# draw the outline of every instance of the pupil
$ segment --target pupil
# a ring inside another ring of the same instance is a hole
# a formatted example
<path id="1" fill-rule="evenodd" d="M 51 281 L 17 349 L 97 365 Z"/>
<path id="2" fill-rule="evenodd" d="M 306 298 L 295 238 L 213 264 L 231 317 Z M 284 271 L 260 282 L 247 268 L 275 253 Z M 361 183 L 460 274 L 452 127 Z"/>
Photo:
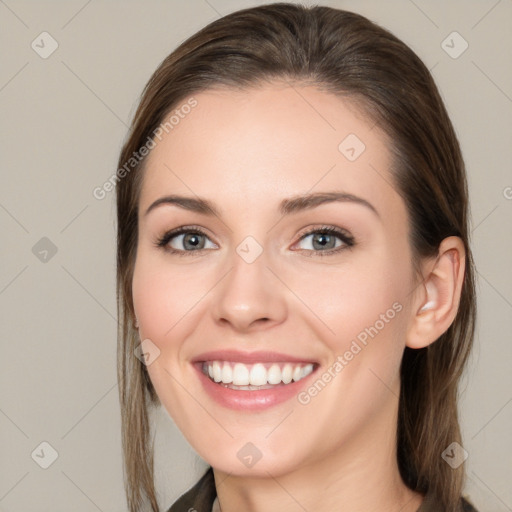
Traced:
<path id="1" fill-rule="evenodd" d="M 328 243 L 328 239 L 327 241 L 326 239 L 330 238 L 331 235 L 327 234 L 319 234 L 319 236 L 318 234 L 315 242 L 314 240 L 314 245 L 319 243 L 321 248 L 325 248 Z"/>
<path id="2" fill-rule="evenodd" d="M 196 248 L 199 244 L 198 235 L 196 234 L 190 234 L 192 235 L 187 235 L 185 238 L 185 244 L 189 244 L 191 243 L 192 247 Z M 191 242 L 191 239 L 195 239 L 196 240 Z"/>

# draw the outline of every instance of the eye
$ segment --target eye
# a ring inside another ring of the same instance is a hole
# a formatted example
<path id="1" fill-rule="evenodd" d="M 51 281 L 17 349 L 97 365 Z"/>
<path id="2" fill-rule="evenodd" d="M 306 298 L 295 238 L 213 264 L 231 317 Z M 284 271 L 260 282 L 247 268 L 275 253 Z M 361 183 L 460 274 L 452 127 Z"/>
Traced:
<path id="1" fill-rule="evenodd" d="M 315 256 L 325 256 L 334 254 L 351 247 L 355 245 L 355 241 L 352 235 L 344 230 L 330 226 L 323 226 L 323 227 L 310 230 L 301 237 L 300 241 L 307 241 L 306 246 L 301 249 L 311 252 Z"/>
<path id="2" fill-rule="evenodd" d="M 191 227 L 183 226 L 181 227 L 166 233 L 156 241 L 156 245 L 163 248 L 172 253 L 182 255 L 186 255 L 186 253 L 201 251 L 210 248 L 216 248 L 216 245 L 210 242 L 212 246 L 208 247 L 205 239 L 209 240 L 208 237 L 204 231 L 197 227 Z"/>

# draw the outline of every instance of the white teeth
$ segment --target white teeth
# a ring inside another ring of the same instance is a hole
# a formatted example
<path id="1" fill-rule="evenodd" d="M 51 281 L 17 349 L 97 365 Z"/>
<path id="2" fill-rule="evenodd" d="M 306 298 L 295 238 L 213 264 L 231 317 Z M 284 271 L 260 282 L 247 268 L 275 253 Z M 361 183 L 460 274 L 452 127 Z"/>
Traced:
<path id="1" fill-rule="evenodd" d="M 293 371 L 293 380 L 296 381 L 300 380 L 302 377 L 302 370 L 300 366 L 296 366 Z"/>
<path id="2" fill-rule="evenodd" d="M 239 363 L 235 363 L 233 370 L 233 378 L 232 383 L 236 385 L 249 385 L 249 371 L 246 365 Z"/>
<path id="3" fill-rule="evenodd" d="M 313 369 L 313 364 L 309 363 L 311 364 L 306 365 L 302 370 L 302 379 L 311 373 L 312 373 Z"/>
<path id="4" fill-rule="evenodd" d="M 281 383 L 288 384 L 293 381 L 298 381 L 310 374 L 313 370 L 313 364 L 279 363 L 274 363 L 269 366 L 269 363 L 257 363 L 252 365 L 248 365 L 241 363 L 233 363 L 226 361 L 211 361 L 203 363 L 203 372 L 217 383 L 230 384 L 234 386 L 258 386 L 277 385 Z"/>
<path id="5" fill-rule="evenodd" d="M 250 373 L 249 381 L 250 385 L 260 386 L 267 384 L 267 373 L 265 367 L 259 363 L 252 366 Z"/>
<path id="6" fill-rule="evenodd" d="M 231 383 L 233 380 L 233 371 L 232 366 L 225 362 L 222 368 L 222 379 L 221 379 L 223 383 Z"/>
<path id="7" fill-rule="evenodd" d="M 218 361 L 214 361 L 213 364 L 213 378 L 215 382 L 220 382 L 222 379 L 222 372 L 220 364 Z"/>
<path id="8" fill-rule="evenodd" d="M 273 385 L 278 384 L 281 382 L 281 378 L 282 376 L 280 367 L 276 364 L 273 364 L 269 369 L 267 373 L 267 379 L 268 383 Z"/>
<path id="9" fill-rule="evenodd" d="M 287 384 L 291 382 L 292 381 L 292 377 L 293 371 L 292 367 L 290 364 L 286 364 L 283 369 L 282 372 L 282 379 L 283 383 Z"/>

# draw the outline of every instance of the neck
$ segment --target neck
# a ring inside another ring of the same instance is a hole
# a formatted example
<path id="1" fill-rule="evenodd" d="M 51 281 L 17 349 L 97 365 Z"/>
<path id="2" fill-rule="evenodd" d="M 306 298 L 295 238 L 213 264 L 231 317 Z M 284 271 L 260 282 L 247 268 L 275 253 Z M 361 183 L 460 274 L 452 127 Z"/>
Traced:
<path id="1" fill-rule="evenodd" d="M 271 470 L 265 472 L 268 476 L 256 477 L 238 476 L 213 469 L 220 508 L 222 512 L 236 512 L 243 510 L 250 512 L 266 512 L 270 510 L 280 510 L 280 512 L 302 512 L 306 510 L 342 510 L 346 512 L 416 512 L 422 503 L 423 497 L 406 486 L 401 478 L 396 458 L 396 407 L 392 417 L 384 421 L 376 421 L 360 431 L 350 441 L 339 446 L 322 457 L 282 474 L 274 475 Z"/>

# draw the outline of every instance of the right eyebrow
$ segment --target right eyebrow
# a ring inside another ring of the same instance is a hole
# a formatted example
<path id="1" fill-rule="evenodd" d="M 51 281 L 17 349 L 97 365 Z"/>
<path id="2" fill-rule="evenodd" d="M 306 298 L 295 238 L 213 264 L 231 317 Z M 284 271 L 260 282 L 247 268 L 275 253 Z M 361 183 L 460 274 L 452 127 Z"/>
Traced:
<path id="1" fill-rule="evenodd" d="M 218 210 L 211 202 L 206 199 L 175 195 L 168 195 L 160 198 L 153 202 L 146 211 L 144 215 L 148 215 L 153 210 L 159 206 L 165 204 L 169 204 L 178 206 L 184 209 L 206 215 L 221 217 Z"/>

